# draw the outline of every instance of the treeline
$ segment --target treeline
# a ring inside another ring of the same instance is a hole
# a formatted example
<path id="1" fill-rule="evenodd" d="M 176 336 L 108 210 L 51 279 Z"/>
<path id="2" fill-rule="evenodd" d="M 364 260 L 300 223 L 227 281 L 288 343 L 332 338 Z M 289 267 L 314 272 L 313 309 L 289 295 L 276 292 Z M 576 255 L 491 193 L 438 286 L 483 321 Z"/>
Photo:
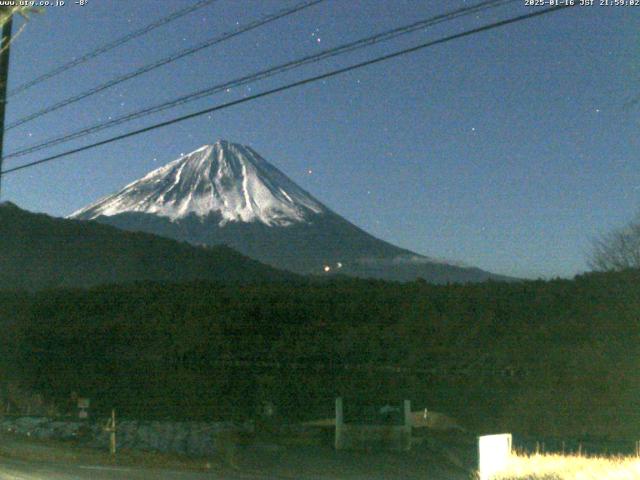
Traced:
<path id="1" fill-rule="evenodd" d="M 44 395 L 49 400 L 63 405 L 72 391 L 91 397 L 97 411 L 115 408 L 129 416 L 185 418 L 253 418 L 264 402 L 272 402 L 283 421 L 330 415 L 336 394 L 365 404 L 411 399 L 414 407 L 446 412 L 477 431 L 505 430 L 534 435 L 610 435 L 636 438 L 640 433 L 640 410 L 635 411 L 640 393 L 640 271 L 618 273 L 585 275 L 569 280 L 436 286 L 420 282 L 397 284 L 374 281 L 336 279 L 325 284 L 230 286 L 203 283 L 173 284 L 150 283 L 79 290 L 54 290 L 37 293 L 0 293 L 0 317 L 3 327 L 1 368 L 7 378 L 18 379 L 23 386 Z"/>
<path id="2" fill-rule="evenodd" d="M 73 221 L 24 211 L 10 203 L 0 203 L 0 289 L 20 289 L 31 290 L 82 287 L 109 284 L 128 284 L 141 281 L 178 282 L 198 281 L 221 282 L 228 284 L 241 284 L 267 282 L 296 281 L 296 276 L 252 260 L 225 246 L 199 247 L 143 233 L 121 231 L 116 228 L 94 222 Z"/>

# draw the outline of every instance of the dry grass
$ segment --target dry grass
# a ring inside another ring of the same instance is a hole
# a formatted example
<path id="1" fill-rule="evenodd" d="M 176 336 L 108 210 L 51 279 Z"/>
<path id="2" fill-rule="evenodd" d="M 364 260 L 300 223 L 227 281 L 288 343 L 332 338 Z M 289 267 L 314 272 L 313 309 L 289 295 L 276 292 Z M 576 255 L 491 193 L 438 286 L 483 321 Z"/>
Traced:
<path id="1" fill-rule="evenodd" d="M 640 457 L 595 457 L 572 455 L 548 454 L 535 454 L 531 455 L 515 454 L 510 458 L 508 470 L 499 476 L 495 476 L 495 480 L 635 480 L 640 479 Z"/>

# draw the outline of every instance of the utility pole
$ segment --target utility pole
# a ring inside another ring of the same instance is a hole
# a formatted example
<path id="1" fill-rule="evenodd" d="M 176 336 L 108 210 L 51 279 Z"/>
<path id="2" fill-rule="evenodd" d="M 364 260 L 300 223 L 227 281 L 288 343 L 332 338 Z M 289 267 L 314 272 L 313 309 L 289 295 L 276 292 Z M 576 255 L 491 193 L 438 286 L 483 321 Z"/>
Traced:
<path id="1" fill-rule="evenodd" d="M 12 14 L 11 7 L 3 7 L 0 11 L 0 15 L 9 15 L 2 27 L 2 35 L 0 45 L 0 198 L 1 200 L 2 188 L 3 149 L 4 137 L 5 117 L 7 89 L 10 54 L 10 46 L 12 31 Z"/>

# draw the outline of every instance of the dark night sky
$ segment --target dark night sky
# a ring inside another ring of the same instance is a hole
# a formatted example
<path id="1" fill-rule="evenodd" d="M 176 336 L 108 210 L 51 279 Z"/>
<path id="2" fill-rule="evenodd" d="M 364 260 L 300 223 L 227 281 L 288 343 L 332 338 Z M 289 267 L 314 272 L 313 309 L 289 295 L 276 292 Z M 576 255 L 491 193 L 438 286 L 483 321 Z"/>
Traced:
<path id="1" fill-rule="evenodd" d="M 5 177 L 3 197 L 27 209 L 62 216 L 116 190 L 166 162 L 220 138 L 249 145 L 333 210 L 382 239 L 427 255 L 460 261 L 499 273 L 528 277 L 569 276 L 584 271 L 591 238 L 630 219 L 640 204 L 639 108 L 631 101 L 640 94 L 640 7 L 590 7 L 574 8 L 452 42 L 337 77 L 169 127 Z M 306 54 L 459 7 L 464 1 L 370 0 L 328 0 L 322 4 L 166 66 L 8 132 L 5 152 L 63 133 Z M 295 3 L 291 1 L 219 0 L 213 4 L 10 99 L 7 112 L 9 122 L 173 52 Z M 83 8 L 68 0 L 64 7 L 49 7 L 33 18 L 12 48 L 9 86 L 15 86 L 187 4 L 187 0 L 89 0 Z M 212 97 L 37 154 L 5 162 L 7 168 L 82 144 L 344 65 L 531 10 L 523 0 L 480 15 L 443 24 L 394 41 Z"/>

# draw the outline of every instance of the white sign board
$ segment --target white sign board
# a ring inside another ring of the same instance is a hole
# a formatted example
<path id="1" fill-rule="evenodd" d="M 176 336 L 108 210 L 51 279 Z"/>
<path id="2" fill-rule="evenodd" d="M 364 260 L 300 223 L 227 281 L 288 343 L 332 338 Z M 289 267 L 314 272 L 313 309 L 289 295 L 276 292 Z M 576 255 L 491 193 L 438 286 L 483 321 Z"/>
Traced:
<path id="1" fill-rule="evenodd" d="M 496 474 L 506 470 L 511 452 L 512 444 L 512 434 L 498 434 L 492 435 L 482 436 L 478 438 L 479 457 L 479 476 L 480 480 L 490 480 Z"/>

